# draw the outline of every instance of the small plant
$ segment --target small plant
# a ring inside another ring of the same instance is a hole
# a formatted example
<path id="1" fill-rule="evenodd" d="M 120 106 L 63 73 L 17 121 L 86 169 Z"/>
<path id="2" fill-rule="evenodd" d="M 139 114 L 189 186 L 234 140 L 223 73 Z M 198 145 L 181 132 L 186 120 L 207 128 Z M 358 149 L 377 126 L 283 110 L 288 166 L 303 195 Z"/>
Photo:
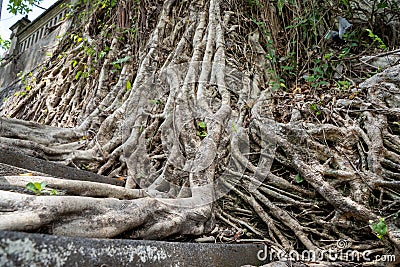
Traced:
<path id="1" fill-rule="evenodd" d="M 337 83 L 338 87 L 345 90 L 349 89 L 352 84 L 350 81 L 344 80 L 340 80 L 342 81 L 337 81 Z"/>
<path id="2" fill-rule="evenodd" d="M 315 88 L 328 85 L 329 84 L 326 80 L 325 82 L 326 77 L 326 73 L 329 68 L 329 65 L 325 63 L 323 64 L 321 64 L 321 60 L 317 59 L 315 62 L 316 66 L 312 68 L 313 74 L 310 75 L 305 77 L 305 79 L 309 84 L 310 82 L 311 87 Z"/>
<path id="3" fill-rule="evenodd" d="M 89 171 L 90 170 L 89 166 L 83 163 L 81 165 L 81 169 Z"/>
<path id="4" fill-rule="evenodd" d="M 96 53 L 96 52 L 95 48 L 94 48 L 90 46 L 84 46 L 84 48 L 83 48 L 86 55 L 90 56 L 94 56 Z"/>
<path id="5" fill-rule="evenodd" d="M 155 105 L 159 105 L 163 103 L 159 100 L 153 99 L 152 99 L 148 101 L 150 102 L 150 103 Z"/>
<path id="6" fill-rule="evenodd" d="M 15 0 L 9 0 L 8 3 L 7 10 L 11 13 L 15 15 L 20 14 L 26 14 L 32 11 L 31 7 L 34 5 L 39 5 L 41 2 L 41 0 L 31 0 L 27 1 Z"/>
<path id="7" fill-rule="evenodd" d="M 6 40 L 1 38 L 1 35 L 0 38 L 0 49 L 8 50 L 10 48 L 11 44 L 10 40 Z"/>
<path id="8" fill-rule="evenodd" d="M 103 58 L 107 53 L 106 51 L 101 51 L 98 56 L 99 59 Z"/>
<path id="9" fill-rule="evenodd" d="M 83 38 L 76 34 L 71 34 L 70 36 L 74 43 L 78 43 L 83 41 Z"/>
<path id="10" fill-rule="evenodd" d="M 75 79 L 78 80 L 81 78 L 88 78 L 90 75 L 94 70 L 93 68 L 89 68 L 89 70 L 85 64 L 84 69 L 86 71 L 79 70 L 75 75 Z"/>
<path id="11" fill-rule="evenodd" d="M 368 35 L 373 41 L 374 42 L 378 43 L 378 47 L 381 49 L 382 49 L 386 50 L 387 48 L 386 44 L 383 42 L 381 38 L 372 32 L 372 30 L 368 29 L 365 30 L 368 32 Z"/>
<path id="12" fill-rule="evenodd" d="M 233 132 L 237 133 L 238 129 L 235 124 L 236 123 L 232 123 L 232 128 Z"/>
<path id="13" fill-rule="evenodd" d="M 24 86 L 24 90 L 14 93 L 14 96 L 18 97 L 21 96 L 26 96 L 29 92 L 31 90 L 31 86 L 30 83 L 36 81 L 36 78 L 34 77 L 32 72 L 27 73 L 23 73 L 21 70 L 17 75 L 21 82 Z"/>
<path id="14" fill-rule="evenodd" d="M 304 178 L 299 174 L 298 173 L 295 177 L 296 184 L 297 183 L 302 183 L 304 180 Z"/>
<path id="15" fill-rule="evenodd" d="M 323 57 L 326 61 L 330 61 L 334 55 L 334 53 L 332 52 L 328 53 L 327 53 L 323 55 Z"/>
<path id="16" fill-rule="evenodd" d="M 126 92 L 130 91 L 130 90 L 132 87 L 131 82 L 128 80 L 126 83 L 126 91 L 125 89 Z"/>
<path id="17" fill-rule="evenodd" d="M 75 79 L 78 80 L 79 80 L 80 76 L 82 75 L 82 71 L 78 71 L 75 75 Z"/>
<path id="18" fill-rule="evenodd" d="M 248 0 L 249 5 L 251 6 L 255 6 L 259 8 L 263 8 L 264 5 L 263 4 L 260 0 Z"/>
<path id="19" fill-rule="evenodd" d="M 310 106 L 310 110 L 312 110 L 317 116 L 321 114 L 321 113 L 320 109 L 319 109 L 317 104 L 313 103 L 311 103 Z"/>
<path id="20" fill-rule="evenodd" d="M 202 139 L 206 137 L 207 135 L 207 126 L 205 122 L 201 121 L 197 123 L 199 124 L 198 125 L 199 131 L 197 131 L 196 135 L 200 137 Z"/>
<path id="21" fill-rule="evenodd" d="M 46 182 L 29 182 L 26 186 L 27 189 L 30 190 L 37 195 L 41 195 L 47 184 Z"/>
<path id="22" fill-rule="evenodd" d="M 75 68 L 77 66 L 78 62 L 77 60 L 72 60 L 71 63 L 72 67 Z"/>
<path id="23" fill-rule="evenodd" d="M 278 81 L 274 80 L 270 81 L 269 85 L 271 86 L 273 90 L 277 90 L 281 88 L 287 88 L 285 84 L 285 80 L 281 78 L 277 77 Z M 272 71 L 271 69 L 271 73 L 274 73 L 273 69 Z"/>
<path id="24" fill-rule="evenodd" d="M 387 226 L 384 218 L 379 218 L 379 220 L 376 224 L 375 222 L 371 220 L 369 221 L 371 229 L 372 229 L 374 233 L 379 239 L 383 239 L 383 238 L 387 233 Z"/>
<path id="25" fill-rule="evenodd" d="M 126 57 L 118 59 L 118 60 L 111 63 L 112 64 L 114 68 L 119 69 L 121 69 L 121 64 L 130 60 L 131 58 L 130 56 L 126 56 Z"/>

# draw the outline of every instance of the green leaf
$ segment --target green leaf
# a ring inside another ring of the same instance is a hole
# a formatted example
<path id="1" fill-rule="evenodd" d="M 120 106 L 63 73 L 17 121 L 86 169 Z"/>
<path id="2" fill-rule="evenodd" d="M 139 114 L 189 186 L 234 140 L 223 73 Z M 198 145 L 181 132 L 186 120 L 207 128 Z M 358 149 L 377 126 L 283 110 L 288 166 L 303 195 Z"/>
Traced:
<path id="1" fill-rule="evenodd" d="M 385 222 L 384 218 L 380 218 L 378 222 L 376 223 L 371 220 L 370 222 L 370 226 L 374 233 L 379 239 L 383 239 L 383 238 L 387 233 L 387 226 Z"/>
<path id="2" fill-rule="evenodd" d="M 283 70 L 289 71 L 294 69 L 294 67 L 290 66 L 281 66 L 280 68 Z"/>
<path id="3" fill-rule="evenodd" d="M 162 103 L 160 100 L 155 100 L 153 99 L 148 101 L 152 104 L 157 104 L 158 105 Z"/>
<path id="4" fill-rule="evenodd" d="M 82 73 L 82 71 L 78 71 L 75 76 L 75 78 L 77 81 L 80 77 Z"/>
<path id="5" fill-rule="evenodd" d="M 79 61 L 73 60 L 71 62 L 72 67 L 75 68 L 77 66 L 78 62 Z"/>
<path id="6" fill-rule="evenodd" d="M 203 131 L 199 131 L 195 134 L 198 136 L 203 138 L 207 136 L 207 132 Z"/>
<path id="7" fill-rule="evenodd" d="M 36 188 L 34 184 L 35 183 L 29 182 L 26 186 L 26 188 L 30 190 L 35 193 L 37 193 L 38 190 Z"/>
<path id="8" fill-rule="evenodd" d="M 128 81 L 126 83 L 126 91 L 129 91 L 132 87 L 131 83 L 132 82 Z"/>
<path id="9" fill-rule="evenodd" d="M 58 194 L 57 190 L 53 189 L 52 189 L 50 193 L 52 195 L 57 195 Z"/>
<path id="10" fill-rule="evenodd" d="M 116 61 L 112 62 L 113 65 L 120 64 L 128 61 L 132 58 L 130 56 L 126 56 L 126 57 L 119 59 Z"/>
<path id="11" fill-rule="evenodd" d="M 2 49 L 7 50 L 9 49 L 11 44 L 10 40 L 5 40 L 1 38 L 1 35 L 0 38 L 0 48 L 4 48 Z"/>
<path id="12" fill-rule="evenodd" d="M 103 58 L 106 54 L 106 53 L 107 52 L 103 51 L 99 53 L 99 59 Z"/>
<path id="13" fill-rule="evenodd" d="M 36 182 L 33 183 L 33 184 L 35 188 L 37 191 L 41 190 L 41 186 L 40 183 Z"/>
<path id="14" fill-rule="evenodd" d="M 87 72 L 83 72 L 81 77 L 84 78 L 85 78 L 89 77 L 89 73 Z"/>
<path id="15" fill-rule="evenodd" d="M 318 109 L 316 104 L 315 103 L 311 103 L 310 105 L 310 109 L 313 111 L 317 111 Z"/>
<path id="16" fill-rule="evenodd" d="M 40 188 L 41 190 L 45 188 L 47 185 L 47 183 L 45 182 L 41 182 L 40 184 Z"/>
<path id="17" fill-rule="evenodd" d="M 232 130 L 236 133 L 238 130 L 236 126 L 235 127 L 235 123 L 232 123 Z"/>
<path id="18" fill-rule="evenodd" d="M 279 14 L 280 16 L 282 13 L 282 11 L 286 1 L 284 0 L 278 0 L 277 2 L 277 6 Z"/>
<path id="19" fill-rule="evenodd" d="M 121 68 L 120 64 L 113 64 L 113 67 L 117 69 L 117 70 L 121 69 Z"/>
<path id="20" fill-rule="evenodd" d="M 298 183 L 302 183 L 304 180 L 304 178 L 299 174 L 298 173 L 295 177 L 295 181 Z"/>
<path id="21" fill-rule="evenodd" d="M 26 186 L 26 188 L 30 190 L 35 193 L 35 194 L 40 195 L 43 189 L 46 187 L 47 183 L 45 182 L 40 182 L 42 183 L 36 182 L 29 182 Z"/>
<path id="22" fill-rule="evenodd" d="M 390 6 L 385 2 L 387 1 L 383 1 L 381 2 L 377 5 L 378 10 L 379 9 L 382 9 Z"/>
<path id="23" fill-rule="evenodd" d="M 201 122 L 198 123 L 198 126 L 202 129 L 206 129 L 206 123 L 201 121 Z"/>

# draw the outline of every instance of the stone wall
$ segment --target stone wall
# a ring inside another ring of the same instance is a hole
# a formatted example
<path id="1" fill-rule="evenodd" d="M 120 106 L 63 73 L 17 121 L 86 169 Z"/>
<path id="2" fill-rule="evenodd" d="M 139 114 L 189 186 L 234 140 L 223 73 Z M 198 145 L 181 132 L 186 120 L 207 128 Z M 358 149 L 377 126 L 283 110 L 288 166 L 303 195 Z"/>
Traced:
<path id="1" fill-rule="evenodd" d="M 57 2 L 45 12 L 26 27 L 17 33 L 18 43 L 18 52 L 23 52 L 41 39 L 47 34 L 49 33 L 50 29 L 62 21 L 65 17 L 68 11 L 65 6 L 66 0 L 62 0 Z"/>
<path id="2" fill-rule="evenodd" d="M 21 86 L 17 78 L 17 74 L 21 72 L 24 73 L 35 72 L 48 56 L 52 55 L 57 46 L 59 40 L 56 36 L 63 36 L 69 27 L 71 22 L 63 19 L 68 11 L 64 3 L 71 2 L 67 0 L 60 0 L 51 7 L 31 23 L 26 17 L 20 20 L 10 28 L 13 32 L 11 36 L 11 47 L 7 55 L 2 61 L 0 67 L 0 107 L 4 99 L 15 92 L 20 90 Z"/>

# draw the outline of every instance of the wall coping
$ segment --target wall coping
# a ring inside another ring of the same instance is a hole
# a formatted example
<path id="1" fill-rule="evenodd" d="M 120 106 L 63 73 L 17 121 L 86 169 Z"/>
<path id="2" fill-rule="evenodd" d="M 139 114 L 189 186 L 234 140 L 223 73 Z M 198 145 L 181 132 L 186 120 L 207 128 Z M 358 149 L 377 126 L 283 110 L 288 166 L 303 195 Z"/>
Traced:
<path id="1" fill-rule="evenodd" d="M 68 2 L 68 0 L 59 0 L 56 2 L 47 9 L 36 18 L 27 25 L 22 30 L 18 31 L 17 35 L 19 36 L 30 28 L 34 26 L 36 24 L 41 21 L 43 17 L 44 17 L 54 9 L 65 2 Z M 10 30 L 12 30 L 11 28 L 13 27 L 21 21 L 19 21 L 10 27 Z M 24 17 L 22 20 L 25 19 Z"/>

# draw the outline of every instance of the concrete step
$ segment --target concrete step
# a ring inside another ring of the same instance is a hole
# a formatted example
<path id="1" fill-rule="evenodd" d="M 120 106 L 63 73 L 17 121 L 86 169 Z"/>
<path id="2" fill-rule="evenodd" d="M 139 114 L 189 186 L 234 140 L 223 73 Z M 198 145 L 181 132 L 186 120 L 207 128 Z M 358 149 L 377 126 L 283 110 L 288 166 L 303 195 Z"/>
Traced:
<path id="1" fill-rule="evenodd" d="M 88 181 L 123 186 L 124 182 L 122 181 L 93 173 L 52 162 L 32 157 L 25 155 L 21 152 L 0 148 L 0 176 L 11 175 L 17 175 L 23 173 L 30 172 L 36 175 L 52 176 L 53 177 L 66 179 Z"/>
<path id="2" fill-rule="evenodd" d="M 18 175 L 28 173 L 32 173 L 32 175 L 37 176 L 48 176 L 50 175 L 40 172 L 38 172 L 22 168 L 17 167 L 2 163 L 0 163 L 0 176 L 7 176 Z"/>
<path id="3" fill-rule="evenodd" d="M 267 263 L 259 260 L 257 255 L 264 251 L 265 247 L 263 244 L 205 244 L 140 240 L 102 239 L 67 237 L 7 231 L 0 231 L 0 266 L 104 266 L 160 266 L 165 267 L 170 266 L 189 267 L 204 266 L 228 266 L 259 265 Z"/>

